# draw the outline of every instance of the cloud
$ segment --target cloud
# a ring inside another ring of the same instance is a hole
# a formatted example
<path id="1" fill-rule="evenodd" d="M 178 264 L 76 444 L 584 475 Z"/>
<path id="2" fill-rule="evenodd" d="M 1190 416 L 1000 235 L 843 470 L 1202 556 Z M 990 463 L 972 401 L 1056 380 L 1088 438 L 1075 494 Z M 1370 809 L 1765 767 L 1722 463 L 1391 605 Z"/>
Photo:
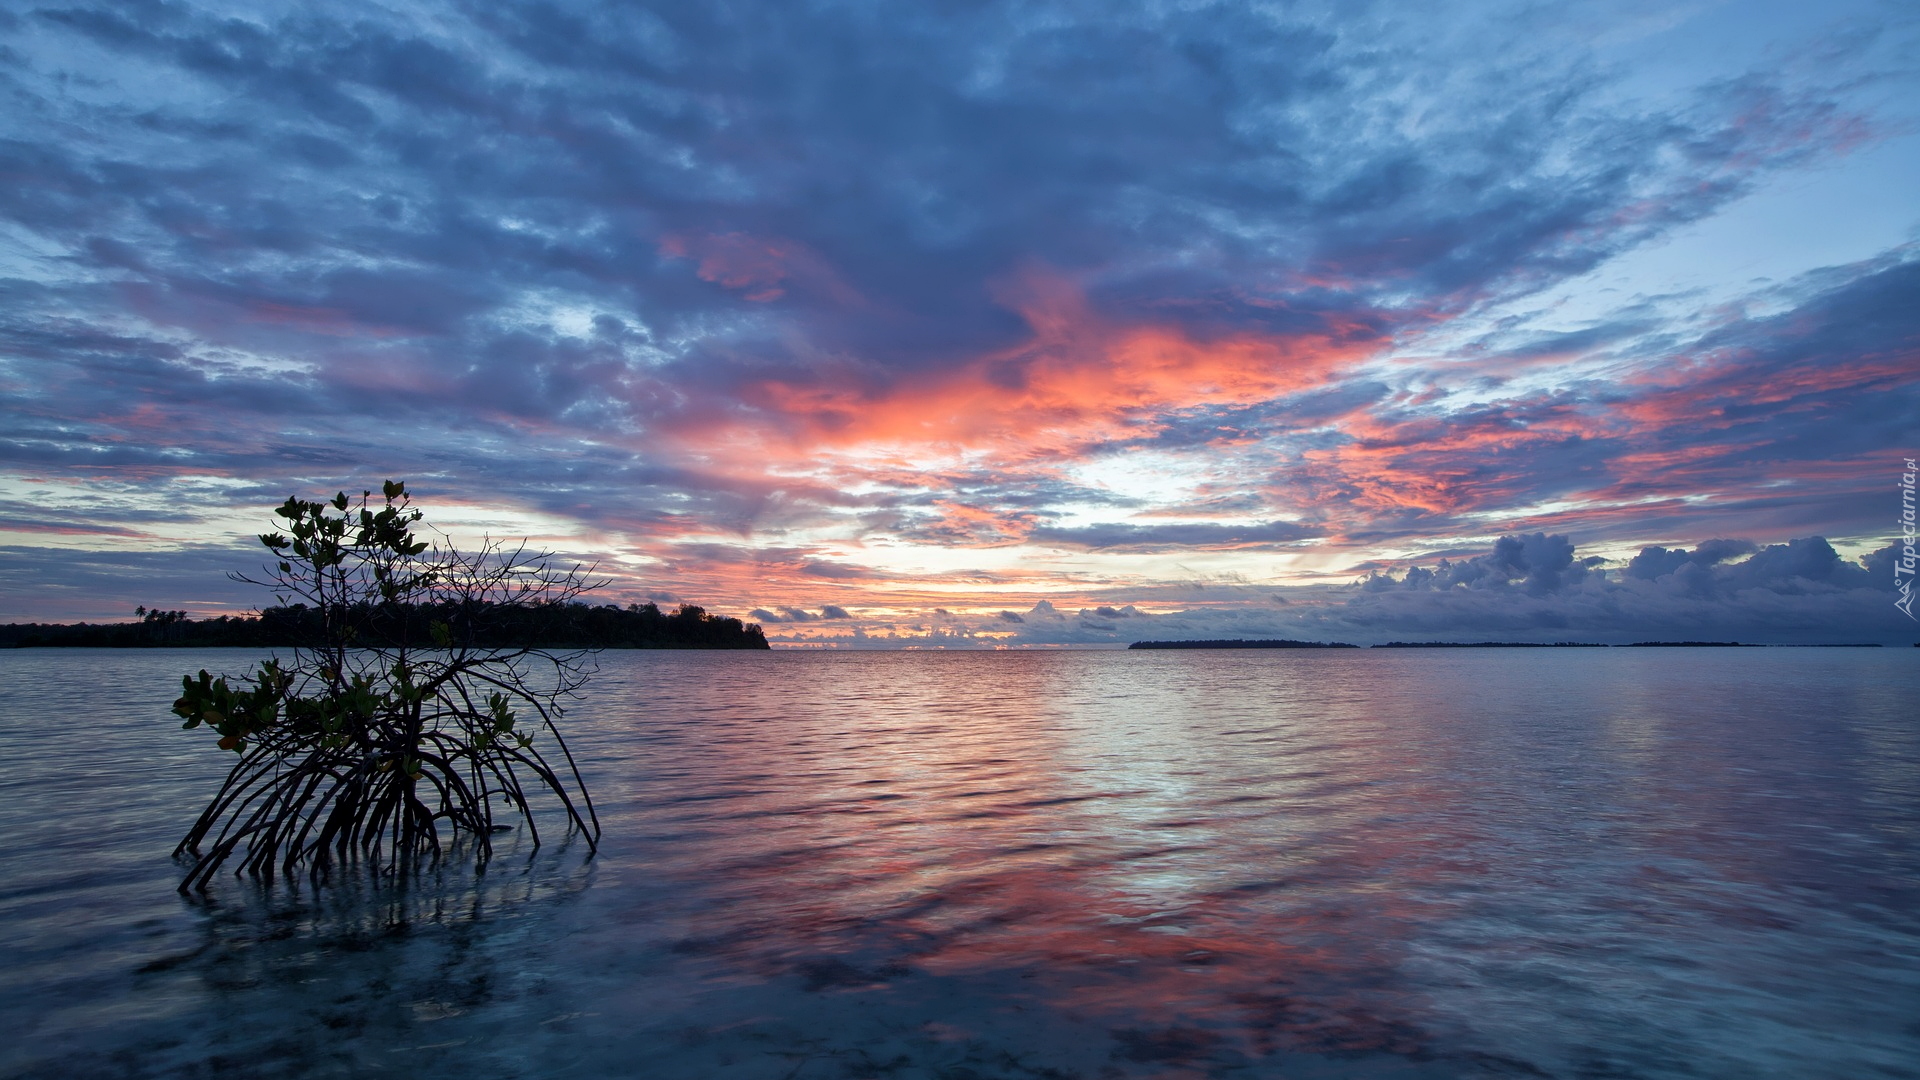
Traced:
<path id="1" fill-rule="evenodd" d="M 1573 543 L 1565 536 L 1537 534 L 1499 538 L 1491 552 L 1455 563 L 1442 559 L 1435 568 L 1415 566 L 1401 579 L 1370 573 L 1364 587 L 1375 592 L 1390 590 L 1504 589 L 1517 578 L 1526 593 L 1536 596 L 1557 592 L 1584 580 L 1590 568 L 1606 561 L 1598 556 L 1575 560 Z"/>
<path id="2" fill-rule="evenodd" d="M 1823 537 L 1806 537 L 1763 547 L 1744 540 L 1715 539 L 1700 543 L 1692 550 L 1647 546 L 1626 563 L 1620 581 L 1635 587 L 1642 582 L 1693 593 L 1758 589 L 1789 593 L 1811 586 L 1892 589 L 1892 577 L 1871 578 L 1865 564 L 1844 560 Z M 1434 567 L 1414 566 L 1398 579 L 1386 574 L 1370 574 L 1363 586 L 1368 592 L 1469 589 L 1503 589 L 1520 577 L 1528 595 L 1541 596 L 1577 589 L 1588 583 L 1588 570 L 1608 561 L 1596 555 L 1576 560 L 1574 545 L 1567 537 L 1537 534 L 1499 538 L 1491 552 L 1456 563 L 1443 559 Z M 1868 560 L 1886 560 L 1892 546 L 1867 555 Z M 1594 581 L 1606 581 L 1605 571 L 1593 574 Z"/>
<path id="3" fill-rule="evenodd" d="M 1843 558 L 1821 537 L 1804 537 L 1771 546 L 1718 538 L 1685 549 L 1650 546 L 1621 566 L 1603 567 L 1599 556 L 1582 556 L 1568 537 L 1534 534 L 1501 538 L 1479 554 L 1415 565 L 1398 575 L 1372 574 L 1357 585 L 1293 590 L 1283 597 L 1265 589 L 1238 589 L 1202 604 L 1147 610 L 1137 605 L 1099 604 L 1064 617 L 1051 601 L 1038 601 L 1026 615 L 1005 610 L 970 613 L 938 609 L 939 627 L 865 620 L 860 635 L 810 639 L 863 648 L 918 644 L 944 647 L 1117 646 L 1139 640 L 1279 638 L 1377 643 L 1400 640 L 1630 643 L 1647 640 L 1707 640 L 1789 644 L 1856 643 L 1907 644 L 1912 625 L 1894 606 L 1893 546 L 1879 549 L 1857 562 Z"/>
<path id="4" fill-rule="evenodd" d="M 168 550 L 92 551 L 25 545 L 0 545 L 0 622 L 129 622 L 136 605 L 188 611 L 193 618 L 242 613 L 273 603 L 272 597 L 259 588 L 227 580 L 227 571 L 257 568 L 263 562 L 257 546 L 198 545 Z"/>
<path id="5" fill-rule="evenodd" d="M 1372 535 L 1432 535 L 1492 513 L 1513 528 L 1575 530 L 1590 536 L 1634 539 L 1704 530 L 1720 519 L 1779 536 L 1818 525 L 1839 536 L 1874 535 L 1883 516 L 1886 456 L 1920 421 L 1920 402 L 1905 374 L 1920 353 L 1920 315 L 1908 300 L 1920 287 L 1920 264 L 1904 251 L 1847 268 L 1818 273 L 1753 299 L 1784 306 L 1770 315 L 1733 312 L 1694 336 L 1648 335 L 1632 342 L 1658 361 L 1628 363 L 1613 349 L 1560 368 L 1549 381 L 1532 381 L 1503 353 L 1470 366 L 1505 371 L 1514 381 L 1491 387 L 1476 376 L 1453 391 L 1401 398 L 1344 418 L 1338 432 L 1305 449 L 1283 483 L 1305 494 L 1295 512 L 1311 521 L 1314 508 L 1344 500 Z M 1425 374 L 1444 379 L 1444 366 Z"/>
<path id="6" fill-rule="evenodd" d="M 782 606 L 777 613 L 763 608 L 755 608 L 749 613 L 752 618 L 763 623 L 804 623 L 821 621 L 822 616 L 797 607 Z"/>
<path id="7" fill-rule="evenodd" d="M 1317 535 L 1319 530 L 1289 522 L 1275 521 L 1239 525 L 1204 523 L 1137 525 L 1129 523 L 1110 523 L 1073 527 L 1043 527 L 1034 529 L 1028 537 L 1041 544 L 1094 549 L 1163 550 L 1177 548 L 1235 548 L 1293 543 Z"/>
<path id="8" fill-rule="evenodd" d="M 1806 537 L 1764 547 L 1739 540 L 1710 540 L 1689 550 L 1647 546 L 1618 572 L 1591 569 L 1603 559 L 1578 557 L 1566 536 L 1502 537 L 1491 552 L 1460 562 L 1410 568 L 1400 579 L 1371 574 L 1357 595 L 1334 612 L 1321 613 L 1330 624 L 1373 633 L 1457 636 L 1477 631 L 1518 635 L 1525 641 L 1548 635 L 1577 636 L 1583 640 L 1700 639 L 1795 642 L 1814 641 L 1890 641 L 1904 632 L 1891 606 L 1892 574 L 1872 575 L 1867 567 L 1885 559 L 1885 548 L 1856 563 L 1842 558 L 1823 537 Z"/>
<path id="9" fill-rule="evenodd" d="M 777 613 L 764 608 L 754 608 L 748 613 L 751 618 L 762 623 L 778 624 L 787 623 L 809 623 L 827 620 L 846 620 L 854 617 L 845 609 L 834 605 L 825 605 L 817 614 L 801 608 L 789 606 L 782 606 Z"/>
<path id="10" fill-rule="evenodd" d="M 1684 549 L 1669 550 L 1656 545 L 1644 548 L 1630 561 L 1625 570 L 1627 577 L 1645 580 L 1657 580 L 1666 575 L 1697 567 L 1702 568 L 1710 575 L 1710 568 L 1729 559 L 1755 553 L 1755 546 L 1749 541 L 1717 539 L 1703 542 L 1690 552 Z"/>
<path id="11" fill-rule="evenodd" d="M 635 568 L 623 584 L 799 624 L 825 578 L 858 610 L 922 608 L 933 591 L 977 588 L 1003 606 L 1009 581 L 1044 592 L 1119 587 L 1088 604 L 1118 610 L 1164 583 L 1166 555 L 1187 551 L 1256 575 L 1284 549 L 1339 565 L 1491 531 L 1637 544 L 1709 535 L 1864 538 L 1886 517 L 1877 457 L 1920 427 L 1910 376 L 1920 339 L 1912 248 L 1748 289 L 1723 306 L 1635 295 L 1577 325 L 1526 305 L 1618 257 L 1719 212 L 1787 170 L 1833 161 L 1889 130 L 1865 98 L 1886 64 L 1853 38 L 1810 41 L 1851 83 L 1790 64 L 1706 73 L 1674 91 L 1628 93 L 1633 66 L 1524 6 L 1399 13 L 1227 4 L 1092 7 L 1052 2 L 919 9 L 791 3 L 755 12 L 686 4 L 303 5 L 297 13 L 79 1 L 10 18 L 0 216 L 10 239 L 0 272 L 0 449 L 8 481 L 68 498 L 6 522 L 78 545 L 136 539 L 148 514 L 190 502 L 213 529 L 286 496 L 405 476 L 446 506 L 491 506 Z M 1523 547 L 1449 570 L 1539 598 L 1583 580 L 1581 564 Z M 133 600 L 132 588 L 50 567 L 39 610 L 80 585 Z"/>

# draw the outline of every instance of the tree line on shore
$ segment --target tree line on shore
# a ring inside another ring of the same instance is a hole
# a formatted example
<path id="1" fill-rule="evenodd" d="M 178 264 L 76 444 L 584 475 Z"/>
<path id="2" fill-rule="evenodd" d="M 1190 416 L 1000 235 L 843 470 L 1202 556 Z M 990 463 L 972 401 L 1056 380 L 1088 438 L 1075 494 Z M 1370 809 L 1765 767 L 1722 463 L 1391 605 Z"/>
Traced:
<path id="1" fill-rule="evenodd" d="M 593 605 L 582 602 L 524 605 L 469 602 L 464 603 L 375 605 L 355 621 L 379 636 L 379 643 L 433 641 L 433 623 L 442 623 L 457 641 L 473 647 L 607 648 L 620 649 L 768 649 L 762 627 L 685 603 L 666 613 L 655 604 Z M 191 619 L 183 612 L 140 608 L 133 623 L 0 624 L 0 648 L 51 647 L 300 647 L 321 638 L 325 621 L 320 609 L 303 604 L 265 608 L 256 615 Z"/>

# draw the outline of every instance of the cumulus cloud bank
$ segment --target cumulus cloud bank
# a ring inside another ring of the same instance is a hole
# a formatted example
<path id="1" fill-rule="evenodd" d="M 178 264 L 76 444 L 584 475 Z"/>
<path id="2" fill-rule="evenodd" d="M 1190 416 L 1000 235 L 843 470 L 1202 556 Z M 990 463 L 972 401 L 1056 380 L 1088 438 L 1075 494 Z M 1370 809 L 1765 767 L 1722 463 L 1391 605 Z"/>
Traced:
<path id="1" fill-rule="evenodd" d="M 1714 640 L 1763 644 L 1906 643 L 1917 634 L 1895 605 L 1894 545 L 1855 561 L 1844 558 L 1821 536 L 1762 546 L 1740 540 L 1714 539 L 1689 549 L 1649 546 L 1617 566 L 1598 556 L 1581 556 L 1567 536 L 1536 533 L 1501 538 L 1482 554 L 1412 566 L 1397 574 L 1374 572 L 1352 585 L 1329 589 L 1297 589 L 1292 597 L 1254 594 L 1245 588 L 1202 605 L 1146 611 L 1135 605 L 1082 608 L 1070 614 L 1043 600 L 1025 615 L 1007 610 L 964 618 L 942 609 L 947 621 L 936 641 L 910 626 L 866 625 L 858 642 L 843 635 L 810 640 L 848 645 L 938 644 L 944 647 L 1095 646 L 1146 640 L 1282 638 L 1354 642 L 1485 640 L 1619 644 L 1645 640 Z"/>
<path id="2" fill-rule="evenodd" d="M 1893 574 L 1871 574 L 1868 565 L 1884 558 L 1888 548 L 1857 562 L 1843 559 L 1823 537 L 1805 537 L 1760 548 L 1746 541 L 1709 540 L 1690 550 L 1648 546 L 1617 570 L 1599 570 L 1600 557 L 1578 558 L 1566 536 L 1533 535 L 1502 538 L 1491 552 L 1456 564 L 1410 569 L 1404 576 L 1370 575 L 1361 595 L 1346 603 L 1337 619 L 1355 628 L 1432 635 L 1470 629 L 1522 634 L 1527 641 L 1564 632 L 1610 643 L 1627 638 L 1739 640 L 1769 642 L 1899 641 L 1902 620 L 1892 606 Z"/>

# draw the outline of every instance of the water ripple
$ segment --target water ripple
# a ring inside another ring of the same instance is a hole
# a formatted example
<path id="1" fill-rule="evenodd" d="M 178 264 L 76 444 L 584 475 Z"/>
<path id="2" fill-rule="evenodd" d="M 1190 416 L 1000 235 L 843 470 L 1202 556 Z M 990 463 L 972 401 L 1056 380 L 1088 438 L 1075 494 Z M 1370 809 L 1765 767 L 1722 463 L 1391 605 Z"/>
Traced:
<path id="1" fill-rule="evenodd" d="M 236 654 L 22 652 L 0 658 L 0 948 L 0 996 L 23 1036 L 0 1052 L 9 1076 L 99 1075 L 864 1077 L 1461 1076 L 1916 1076 L 1920 1009 L 1920 672 L 1894 650 L 1500 651 L 1435 654 L 611 654 L 568 728 L 608 830 L 601 857 L 513 848 L 486 873 L 311 897 L 224 884 L 208 905 L 177 902 L 166 852 L 214 783 L 222 761 L 165 718 L 177 670 L 244 666 Z M 42 717 L 58 714 L 85 739 L 47 739 Z"/>

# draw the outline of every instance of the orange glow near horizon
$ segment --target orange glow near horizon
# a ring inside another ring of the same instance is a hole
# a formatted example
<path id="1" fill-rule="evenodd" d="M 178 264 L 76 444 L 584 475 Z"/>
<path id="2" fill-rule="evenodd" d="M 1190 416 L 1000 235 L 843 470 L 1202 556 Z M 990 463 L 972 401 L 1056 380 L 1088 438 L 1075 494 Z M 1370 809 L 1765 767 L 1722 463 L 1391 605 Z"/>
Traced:
<path id="1" fill-rule="evenodd" d="M 945 370 L 905 375 L 867 386 L 855 369 L 836 381 L 829 372 L 805 383 L 770 377 L 742 388 L 739 397 L 753 408 L 752 418 L 721 437 L 747 453 L 839 451 L 883 461 L 980 452 L 996 463 L 1017 467 L 1074 458 L 1094 444 L 1153 436 L 1173 413 L 1210 406 L 1246 406 L 1325 385 L 1345 370 L 1371 359 L 1380 346 L 1360 333 L 1262 337 L 1244 334 L 1199 341 L 1175 325 L 1110 325 L 1094 315 L 1070 283 L 1030 274 L 1031 295 L 1016 307 L 1034 330 L 1029 341 Z M 716 434 L 703 426 L 701 439 Z"/>

